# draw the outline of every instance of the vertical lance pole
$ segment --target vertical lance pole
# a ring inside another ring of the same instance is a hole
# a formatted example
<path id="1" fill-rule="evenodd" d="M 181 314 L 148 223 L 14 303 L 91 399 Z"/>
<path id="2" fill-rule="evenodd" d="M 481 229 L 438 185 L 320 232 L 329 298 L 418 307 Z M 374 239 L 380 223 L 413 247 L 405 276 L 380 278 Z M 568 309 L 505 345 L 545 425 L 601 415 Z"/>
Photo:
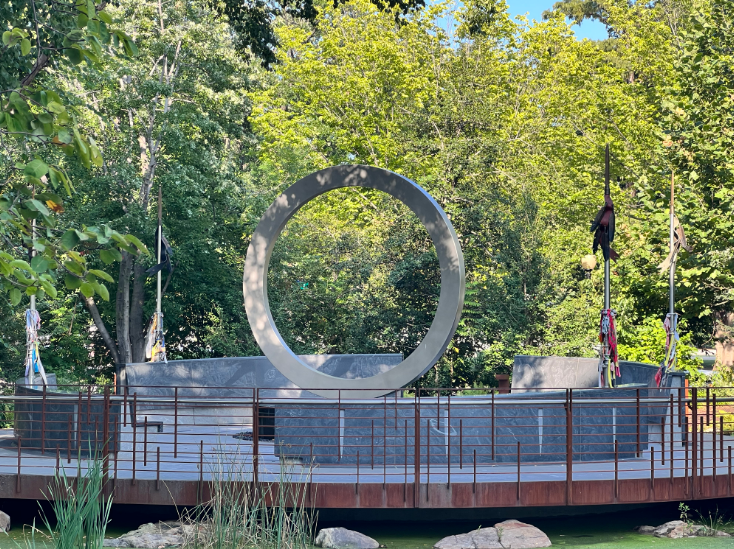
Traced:
<path id="1" fill-rule="evenodd" d="M 603 316 L 610 308 L 610 258 L 605 258 L 604 263 L 604 307 Z M 601 371 L 599 373 L 599 387 L 604 387 L 607 379 L 607 370 L 611 367 L 609 363 L 609 352 L 606 341 L 603 341 L 601 350 L 603 363 Z M 605 187 L 604 191 L 605 197 L 610 195 L 610 169 L 609 146 L 610 145 L 606 144 L 605 151 Z"/>
<path id="2" fill-rule="evenodd" d="M 29 378 L 26 378 L 26 382 L 30 381 L 31 387 L 35 382 L 36 373 L 35 370 L 35 364 L 31 361 L 29 376 Z M 31 319 L 35 318 L 34 314 L 36 310 L 36 298 L 35 294 L 30 296 L 30 303 Z M 35 241 L 36 231 L 36 221 L 34 218 L 31 222 L 32 230 L 32 245 Z M 36 250 L 32 246 L 30 255 L 31 257 L 31 263 L 32 265 L 32 260 L 36 255 Z M 26 349 L 26 353 L 29 353 L 28 349 Z M 28 329 L 27 325 L 25 329 Z M 44 380 L 44 386 L 45 384 L 45 378 Z"/>
<path id="3" fill-rule="evenodd" d="M 30 296 L 30 309 L 33 313 L 36 309 L 36 298 L 35 294 Z M 32 227 L 32 242 L 36 241 L 35 240 L 36 232 L 36 221 L 34 218 L 31 223 Z M 35 248 L 31 248 L 31 259 L 35 257 L 37 252 Z M 35 374 L 33 371 L 31 380 Z"/>
<path id="4" fill-rule="evenodd" d="M 676 329 L 675 308 L 675 275 L 676 259 L 673 255 L 669 270 L 669 312 L 671 319 L 671 333 L 675 333 Z M 669 215 L 670 219 L 670 247 L 671 253 L 674 249 L 675 241 L 675 225 L 674 202 L 674 173 L 671 173 L 670 202 L 670 211 Z"/>
<path id="5" fill-rule="evenodd" d="M 606 258 L 604 264 L 604 309 L 606 310 L 610 309 L 610 258 Z M 607 143 L 605 150 L 605 197 L 610 195 L 610 157 L 609 146 Z"/>
<path id="6" fill-rule="evenodd" d="M 161 264 L 162 238 L 162 186 L 159 182 L 158 197 L 158 220 L 157 243 L 157 264 Z M 161 310 L 162 286 L 162 269 L 159 269 L 157 275 L 157 293 L 156 312 L 158 316 L 158 320 L 160 321 Z M 163 329 L 160 325 L 158 329 Z"/>

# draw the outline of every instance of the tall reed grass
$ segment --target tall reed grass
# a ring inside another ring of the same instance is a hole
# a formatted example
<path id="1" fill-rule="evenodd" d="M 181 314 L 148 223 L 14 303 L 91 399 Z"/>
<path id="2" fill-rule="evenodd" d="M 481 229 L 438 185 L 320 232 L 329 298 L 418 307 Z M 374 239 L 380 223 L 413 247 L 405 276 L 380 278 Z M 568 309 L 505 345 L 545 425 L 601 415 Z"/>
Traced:
<path id="1" fill-rule="evenodd" d="M 50 487 L 50 493 L 45 496 L 51 502 L 54 518 L 52 522 L 42 509 L 42 517 L 45 527 L 50 533 L 52 544 L 55 549 L 101 549 L 109 520 L 112 503 L 112 496 L 104 497 L 104 473 L 102 460 L 97 458 L 86 461 L 86 471 L 82 472 L 82 461 L 79 455 L 76 477 L 68 477 L 64 468 L 57 472 Z"/>
<path id="2" fill-rule="evenodd" d="M 251 463 L 247 462 L 245 454 L 228 452 L 218 451 L 210 465 L 211 479 L 209 483 L 211 499 L 182 516 L 185 535 L 184 549 L 245 549 L 252 548 L 275 549 L 304 549 L 312 547 L 316 520 L 315 510 L 309 505 L 308 488 L 313 465 L 286 465 L 281 461 L 278 473 L 260 472 L 275 482 L 254 482 Z"/>

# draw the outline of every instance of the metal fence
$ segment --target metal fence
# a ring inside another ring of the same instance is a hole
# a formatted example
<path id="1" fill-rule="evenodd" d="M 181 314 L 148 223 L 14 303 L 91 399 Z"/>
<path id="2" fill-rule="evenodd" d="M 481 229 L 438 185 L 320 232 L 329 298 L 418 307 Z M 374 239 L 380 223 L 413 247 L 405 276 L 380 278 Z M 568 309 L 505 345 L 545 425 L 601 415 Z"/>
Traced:
<path id="1" fill-rule="evenodd" d="M 224 466 L 251 482 L 277 482 L 284 470 L 296 471 L 314 484 L 371 485 L 402 487 L 404 499 L 421 497 L 420 486 L 445 485 L 513 484 L 520 502 L 523 484 L 565 482 L 566 502 L 571 503 L 573 483 L 600 482 L 617 497 L 621 481 L 631 480 L 657 482 L 667 478 L 692 498 L 700 478 L 714 483 L 716 495 L 731 495 L 731 448 L 734 443 L 734 388 L 689 388 L 551 389 L 498 395 L 494 390 L 425 389 L 368 400 L 351 400 L 346 390 L 336 399 L 297 398 L 290 396 L 263 396 L 259 389 L 238 390 L 222 387 L 220 397 L 198 396 L 193 388 L 126 387 L 123 394 L 114 394 L 114 389 L 71 386 L 31 387 L 18 385 L 13 395 L 3 396 L 6 418 L 15 428 L 5 430 L 0 447 L 0 474 L 17 476 L 16 492 L 20 493 L 22 476 L 51 476 L 62 467 L 69 476 L 94 455 L 102 459 L 109 479 L 135 485 L 138 481 L 203 483 L 215 478 Z M 670 500 L 682 494 L 670 492 Z"/>

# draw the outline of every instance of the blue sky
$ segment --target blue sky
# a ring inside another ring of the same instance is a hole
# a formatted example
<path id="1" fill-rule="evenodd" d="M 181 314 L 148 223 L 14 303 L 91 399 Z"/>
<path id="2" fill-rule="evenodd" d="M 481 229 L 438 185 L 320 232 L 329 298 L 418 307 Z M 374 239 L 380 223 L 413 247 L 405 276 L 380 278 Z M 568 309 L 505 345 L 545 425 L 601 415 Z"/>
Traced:
<path id="1" fill-rule="evenodd" d="M 527 14 L 530 19 L 541 20 L 543 11 L 551 9 L 556 0 L 506 0 L 509 7 L 509 12 L 511 16 Z M 580 25 L 574 26 L 574 31 L 579 38 L 587 38 L 596 40 L 608 38 L 605 26 L 599 22 L 586 20 Z"/>
<path id="2" fill-rule="evenodd" d="M 546 10 L 551 9 L 556 0 L 506 0 L 509 10 L 510 16 L 514 17 L 518 15 L 527 15 L 529 19 L 542 20 L 542 13 Z M 602 24 L 596 21 L 587 20 L 580 25 L 574 25 L 574 31 L 578 39 L 588 38 L 594 40 L 599 40 L 608 38 L 606 27 Z M 453 21 L 442 18 L 441 26 L 446 30 L 452 31 Z M 461 5 L 461 0 L 456 0 L 457 7 Z M 432 4 L 435 0 L 427 0 L 427 2 Z"/>

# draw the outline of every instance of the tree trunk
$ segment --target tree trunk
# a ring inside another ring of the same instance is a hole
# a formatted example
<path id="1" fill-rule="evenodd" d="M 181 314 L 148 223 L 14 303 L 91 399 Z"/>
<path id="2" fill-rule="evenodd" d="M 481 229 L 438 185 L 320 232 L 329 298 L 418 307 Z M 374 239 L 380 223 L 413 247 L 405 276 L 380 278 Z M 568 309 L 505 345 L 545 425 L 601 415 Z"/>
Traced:
<path id="1" fill-rule="evenodd" d="M 133 283 L 132 298 L 130 306 L 130 339 L 132 355 L 132 362 L 144 362 L 145 327 L 143 305 L 144 307 L 144 286 L 147 275 L 146 275 L 144 266 L 139 258 L 135 261 L 134 268 L 134 278 Z"/>
<path id="2" fill-rule="evenodd" d="M 123 251 L 120 266 L 116 299 L 116 325 L 118 356 L 119 362 L 124 364 L 132 361 L 129 318 L 130 310 L 130 279 L 132 268 L 133 257 L 127 252 Z"/>
<path id="3" fill-rule="evenodd" d="M 93 298 L 91 297 L 85 299 L 85 304 L 90 313 L 99 332 L 105 344 L 109 349 L 116 364 L 120 364 L 120 359 L 117 348 L 104 323 L 100 315 Z"/>

